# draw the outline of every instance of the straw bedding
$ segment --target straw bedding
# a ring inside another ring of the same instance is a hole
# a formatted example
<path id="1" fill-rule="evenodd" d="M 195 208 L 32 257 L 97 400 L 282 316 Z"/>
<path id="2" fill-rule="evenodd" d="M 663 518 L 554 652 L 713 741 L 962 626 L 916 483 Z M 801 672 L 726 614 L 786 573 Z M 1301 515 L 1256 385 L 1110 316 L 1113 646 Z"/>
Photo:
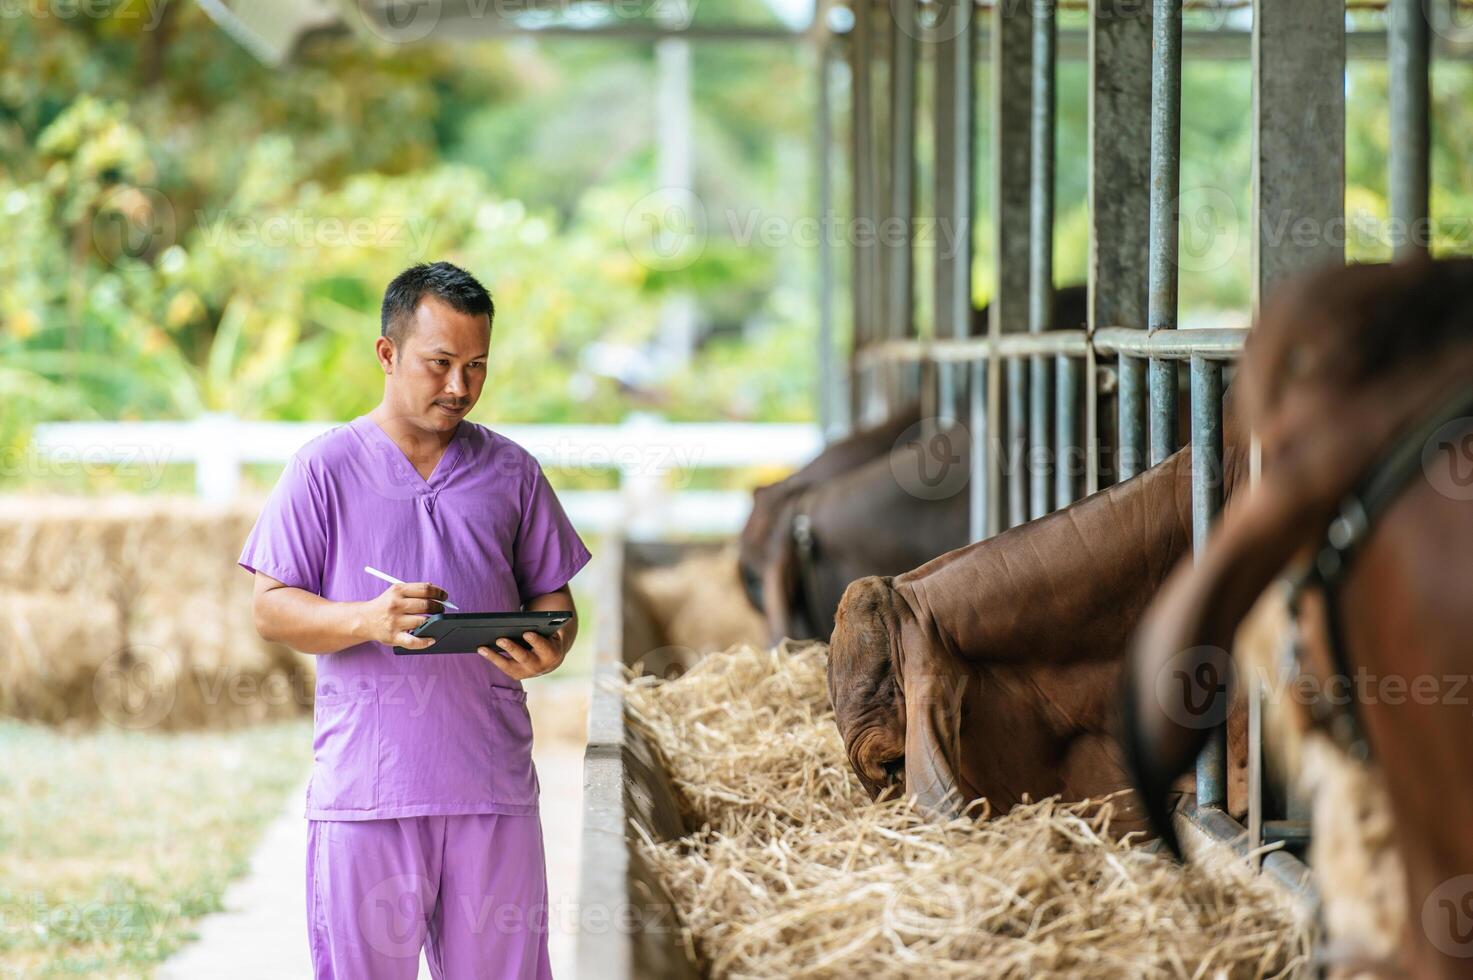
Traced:
<path id="1" fill-rule="evenodd" d="M 694 833 L 672 841 L 656 842 L 641 828 L 638 846 L 671 891 L 700 966 L 714 977 L 1286 977 L 1308 975 L 1310 927 L 1275 887 L 1229 860 L 1186 868 L 1109 836 L 1110 801 L 1084 807 L 1046 799 L 991 818 L 980 805 L 973 818 L 929 824 L 902 799 L 872 803 L 850 771 L 827 699 L 824 644 L 785 644 L 769 651 L 739 646 L 709 656 L 680 679 L 628 678 L 624 690 L 629 717 L 659 747 Z"/>

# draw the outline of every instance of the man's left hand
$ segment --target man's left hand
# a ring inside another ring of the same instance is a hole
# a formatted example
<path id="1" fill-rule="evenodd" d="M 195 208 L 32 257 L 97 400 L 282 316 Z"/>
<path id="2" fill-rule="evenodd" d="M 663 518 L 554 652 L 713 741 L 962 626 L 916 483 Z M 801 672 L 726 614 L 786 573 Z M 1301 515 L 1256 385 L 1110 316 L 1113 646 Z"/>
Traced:
<path id="1" fill-rule="evenodd" d="M 519 681 L 551 672 L 561 665 L 566 655 L 561 630 L 548 637 L 530 630 L 523 634 L 524 645 L 510 639 L 500 639 L 496 641 L 496 649 L 486 646 L 477 647 L 477 652 L 509 677 Z"/>

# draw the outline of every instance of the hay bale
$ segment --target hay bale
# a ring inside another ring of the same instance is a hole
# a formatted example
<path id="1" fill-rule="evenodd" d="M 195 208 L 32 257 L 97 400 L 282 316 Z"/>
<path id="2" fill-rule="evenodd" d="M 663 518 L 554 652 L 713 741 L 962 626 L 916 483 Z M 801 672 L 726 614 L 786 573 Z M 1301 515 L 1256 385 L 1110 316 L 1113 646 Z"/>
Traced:
<path id="1" fill-rule="evenodd" d="M 664 844 L 647 837 L 637 845 L 668 886 L 705 968 L 715 977 L 802 976 L 808 977 L 1059 976 L 1075 977 L 1296 976 L 1309 974 L 1310 925 L 1282 892 L 1235 861 L 1185 868 L 1109 835 L 1110 800 L 1063 805 L 1050 798 L 990 819 L 984 802 L 969 817 L 931 823 L 906 800 L 870 801 L 850 769 L 827 701 L 825 645 L 785 643 L 772 650 L 738 648 L 709 656 L 680 679 L 630 678 L 624 690 L 630 719 L 658 744 L 697 833 Z"/>
<path id="2" fill-rule="evenodd" d="M 672 565 L 641 570 L 629 579 L 630 602 L 644 626 L 634 654 L 645 655 L 662 649 L 686 651 L 677 666 L 682 670 L 697 660 L 702 653 L 725 650 L 734 645 L 764 645 L 768 634 L 763 617 L 751 607 L 741 586 L 737 561 L 737 548 L 733 542 L 715 553 L 694 555 Z M 655 670 L 662 673 L 663 662 Z"/>
<path id="3" fill-rule="evenodd" d="M 122 613 L 106 596 L 79 608 L 70 597 L 47 592 L 0 591 L 0 678 L 0 714 L 58 726 L 76 717 L 97 717 L 91 672 L 77 670 L 77 664 L 89 656 L 104 658 L 126 645 Z"/>
<path id="4" fill-rule="evenodd" d="M 13 626 L 0 629 L 0 663 L 13 665 L 0 700 L 0 711 L 16 717 L 76 727 L 104 722 L 131 729 L 221 727 L 301 714 L 310 710 L 314 671 L 312 658 L 258 638 L 251 615 L 252 581 L 235 563 L 261 505 L 257 499 L 216 506 L 190 498 L 104 497 L 96 498 L 0 499 L 0 593 L 23 597 Z"/>

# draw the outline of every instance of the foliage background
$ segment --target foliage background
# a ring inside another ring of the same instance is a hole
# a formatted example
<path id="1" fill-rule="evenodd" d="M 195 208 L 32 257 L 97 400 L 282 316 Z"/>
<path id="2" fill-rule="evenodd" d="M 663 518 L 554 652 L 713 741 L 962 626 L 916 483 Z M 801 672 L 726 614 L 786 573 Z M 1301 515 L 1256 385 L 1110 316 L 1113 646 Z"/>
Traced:
<path id="1" fill-rule="evenodd" d="M 625 225 L 636 202 L 655 187 L 654 48 L 647 42 L 531 39 L 379 49 L 350 36 L 313 40 L 289 69 L 265 67 L 227 37 L 192 3 L 97 0 L 86 17 L 8 15 L 0 20 L 0 449 L 20 447 L 36 420 L 190 417 L 209 410 L 267 419 L 344 419 L 370 409 L 380 394 L 376 365 L 367 355 L 383 284 L 408 262 L 443 257 L 472 267 L 490 285 L 498 307 L 490 383 L 476 417 L 509 421 L 613 421 L 638 408 L 682 419 L 808 420 L 816 415 L 816 249 L 797 243 L 742 242 L 730 226 L 751 216 L 813 215 L 813 53 L 801 44 L 696 43 L 692 60 L 696 191 L 714 219 L 700 259 L 675 272 L 646 268 L 625 244 Z M 1184 214 L 1183 245 L 1206 235 L 1216 257 L 1182 275 L 1185 322 L 1243 322 L 1247 316 L 1250 87 L 1246 63 L 1189 62 L 1184 92 L 1183 187 L 1221 189 L 1230 209 Z M 1466 251 L 1473 179 L 1473 73 L 1461 62 L 1436 66 L 1434 207 L 1441 251 Z M 1082 280 L 1087 256 L 1085 65 L 1066 61 L 1061 68 L 1056 278 Z M 1387 79 L 1383 64 L 1354 62 L 1348 77 L 1350 214 L 1386 218 Z M 695 296 L 703 341 L 688 370 L 631 380 L 609 365 L 642 352 L 658 332 L 660 306 L 677 291 Z M 987 152 L 978 153 L 977 302 L 986 301 L 989 256 Z M 1354 259 L 1389 255 L 1389 242 L 1372 235 L 1348 243 Z M 917 308 L 923 326 L 929 318 L 928 255 L 920 249 Z M 929 116 L 922 112 L 920 201 L 929 200 Z M 734 17 L 730 0 L 700 6 L 701 17 Z M 839 324 L 847 323 L 844 253 L 840 252 Z M 976 140 L 983 151 L 991 135 L 983 112 Z M 979 105 L 987 105 L 987 71 L 980 71 Z M 841 107 L 836 146 L 847 146 Z"/>

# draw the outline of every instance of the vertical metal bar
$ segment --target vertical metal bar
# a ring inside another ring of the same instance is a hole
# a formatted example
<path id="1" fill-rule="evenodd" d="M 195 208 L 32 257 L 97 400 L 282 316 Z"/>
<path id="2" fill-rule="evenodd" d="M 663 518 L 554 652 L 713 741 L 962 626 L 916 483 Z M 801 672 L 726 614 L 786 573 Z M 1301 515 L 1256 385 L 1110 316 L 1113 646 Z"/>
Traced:
<path id="1" fill-rule="evenodd" d="M 1116 470 L 1117 480 L 1125 480 L 1141 472 L 1146 466 L 1146 362 L 1140 358 L 1121 355 L 1117 367 L 1117 397 L 1119 436 Z"/>
<path id="2" fill-rule="evenodd" d="M 820 424 L 826 441 L 836 439 L 841 425 L 837 416 L 843 411 L 837 399 L 834 326 L 834 264 L 833 247 L 828 235 L 819 234 L 817 282 L 819 379 L 817 393 Z M 830 75 L 832 50 L 830 41 L 824 36 L 815 45 L 813 51 L 816 62 L 815 150 L 817 211 L 821 227 L 827 227 L 834 201 L 833 155 L 832 82 Z"/>
<path id="3" fill-rule="evenodd" d="M 991 357 L 978 362 L 972 374 L 973 392 L 981 391 L 985 396 L 985 429 L 981 443 L 980 464 L 984 472 L 985 491 L 980 504 L 985 507 L 984 535 L 990 536 L 1000 533 L 1004 527 L 1003 499 L 1004 495 L 1003 466 L 1006 450 L 1003 440 L 1002 367 L 999 358 Z"/>
<path id="4" fill-rule="evenodd" d="M 889 84 L 890 107 L 889 120 L 890 156 L 886 240 L 886 325 L 888 337 L 908 337 L 916 335 L 913 314 L 913 230 L 916 121 L 917 36 L 919 29 L 916 13 L 916 0 L 890 0 L 891 28 L 891 58 Z"/>
<path id="5" fill-rule="evenodd" d="M 852 250 L 851 290 L 853 308 L 854 352 L 862 350 L 874 339 L 878 313 L 878 257 L 874 241 L 877 200 L 876 168 L 873 153 L 874 142 L 871 74 L 873 53 L 872 14 L 869 3 L 861 3 L 854 6 L 854 24 L 848 45 L 851 67 L 851 107 L 850 130 L 853 165 L 852 182 L 852 219 L 855 229 Z M 870 420 L 870 378 L 858 377 L 852 392 L 852 415 L 863 424 Z"/>
<path id="6" fill-rule="evenodd" d="M 1030 209 L 1029 330 L 1036 333 L 1052 328 L 1052 300 L 1053 248 L 1056 46 L 1056 21 L 1054 0 L 1033 0 L 1031 5 L 1032 79 L 1030 123 Z M 1030 405 L 1029 428 L 1030 518 L 1039 518 L 1052 510 L 1050 428 L 1053 405 L 1053 365 L 1049 357 L 1035 356 L 1030 359 Z"/>
<path id="7" fill-rule="evenodd" d="M 1252 28 L 1252 60 L 1254 92 L 1253 212 L 1258 225 L 1252 238 L 1252 288 L 1255 313 L 1263 296 L 1286 277 L 1320 264 L 1344 262 L 1343 234 L 1345 173 L 1345 33 L 1344 0 L 1257 0 Z"/>
<path id="8" fill-rule="evenodd" d="M 1091 331 L 1103 326 L 1145 327 L 1147 321 L 1149 246 L 1149 191 L 1150 171 L 1152 20 L 1146 4 L 1122 5 L 1106 0 L 1093 0 L 1089 33 L 1089 143 L 1088 206 L 1090 234 L 1088 325 Z M 1145 468 L 1145 364 L 1140 358 L 1119 357 L 1117 396 L 1120 444 L 1115 467 L 1116 479 L 1125 480 Z"/>
<path id="9" fill-rule="evenodd" d="M 971 0 L 943 0 L 936 25 L 934 145 L 935 161 L 935 208 L 937 220 L 935 267 L 935 337 L 960 339 L 969 335 L 972 310 L 972 226 L 974 166 L 974 82 L 975 36 Z"/>
<path id="10" fill-rule="evenodd" d="M 969 539 L 974 542 L 996 533 L 998 515 L 993 503 L 996 497 L 997 484 L 993 478 L 995 457 L 991 450 L 995 443 L 995 416 L 992 412 L 989 368 L 991 361 L 980 359 L 969 362 L 969 419 L 973 444 L 970 458 L 969 503 Z"/>
<path id="11" fill-rule="evenodd" d="M 1026 359 L 1008 358 L 1005 363 L 1007 405 L 1006 410 L 1007 441 L 1003 450 L 1008 476 L 1007 502 L 1008 506 L 1008 528 L 1026 523 L 1030 518 L 1029 401 L 1029 365 Z"/>
<path id="12" fill-rule="evenodd" d="M 1180 174 L 1180 140 L 1182 0 L 1154 0 L 1151 84 L 1150 194 L 1148 328 L 1151 332 L 1176 328 L 1178 296 L 1178 205 Z M 1150 422 L 1150 461 L 1153 466 L 1171 454 L 1176 448 L 1177 390 L 1175 361 L 1151 359 L 1149 370 Z"/>
<path id="13" fill-rule="evenodd" d="M 1190 360 L 1191 411 L 1193 547 L 1195 555 L 1200 555 L 1205 546 L 1211 524 L 1221 507 L 1223 494 L 1222 369 L 1219 363 L 1195 356 Z M 1226 725 L 1221 725 L 1213 730 L 1197 762 L 1197 806 L 1223 809 L 1226 805 Z"/>
<path id="14" fill-rule="evenodd" d="M 1263 687 L 1258 671 L 1248 671 L 1248 790 L 1247 813 L 1248 846 L 1251 851 L 1263 843 L 1265 768 L 1263 762 Z M 1249 434 L 1249 489 L 1257 488 L 1261 479 L 1261 445 L 1256 434 Z"/>
<path id="15" fill-rule="evenodd" d="M 947 361 L 940 361 L 933 364 L 936 387 L 936 415 L 943 425 L 955 422 L 960 418 L 959 405 L 960 394 L 965 390 L 965 384 L 958 384 L 955 375 L 958 364 Z M 974 447 L 974 453 L 981 447 Z"/>
<path id="16" fill-rule="evenodd" d="M 1344 236 L 1327 233 L 1344 224 L 1345 152 L 1345 5 L 1339 0 L 1257 0 L 1252 31 L 1253 123 L 1252 189 L 1255 226 L 1251 241 L 1251 296 L 1255 316 L 1265 296 L 1285 278 L 1310 267 L 1344 261 Z M 1307 816 L 1307 801 L 1290 791 L 1288 815 L 1291 819 Z M 1318 235 L 1293 234 L 1293 228 L 1321 229 Z"/>
<path id="17" fill-rule="evenodd" d="M 1162 359 L 1150 359 L 1148 371 L 1149 399 L 1150 403 L 1149 419 L 1151 432 L 1149 462 L 1154 465 L 1164 460 L 1178 448 L 1177 429 L 1179 414 L 1177 364 L 1174 360 Z"/>
<path id="18" fill-rule="evenodd" d="M 1247 672 L 1248 733 L 1247 816 L 1248 847 L 1251 851 L 1263 843 L 1264 799 L 1263 730 L 1263 697 L 1262 684 L 1257 671 Z M 1255 866 L 1261 864 L 1261 854 L 1254 857 Z"/>
<path id="19" fill-rule="evenodd" d="M 1029 191 L 1031 149 L 1028 137 L 1031 111 L 1031 23 L 1026 3 L 997 3 L 992 10 L 991 50 L 992 86 L 991 94 L 993 244 L 995 287 L 991 292 L 989 334 L 994 336 L 1028 329 L 1030 196 Z M 989 420 L 1003 417 L 1002 398 L 1006 389 L 1006 444 L 1000 452 L 1007 465 L 1007 509 L 1009 526 L 1028 520 L 1028 487 L 1025 461 L 1027 413 L 1025 364 L 1016 359 L 1009 360 L 1005 368 L 996 357 L 989 362 Z M 995 496 L 989 505 L 996 509 L 999 530 L 1001 523 L 1000 501 Z"/>
<path id="20" fill-rule="evenodd" d="M 1395 257 L 1403 257 L 1429 251 L 1431 231 L 1429 225 L 1430 141 L 1429 75 L 1430 31 L 1422 0 L 1390 0 L 1388 11 L 1388 59 L 1390 110 L 1390 209 Z"/>
<path id="21" fill-rule="evenodd" d="M 915 362 L 917 380 L 915 396 L 919 404 L 921 419 L 930 419 L 939 425 L 941 413 L 938 401 L 940 384 L 938 378 L 938 363 L 926 357 Z"/>
<path id="22" fill-rule="evenodd" d="M 1092 344 L 1087 347 L 1084 362 L 1084 387 L 1085 491 L 1085 495 L 1093 494 L 1100 489 L 1100 436 L 1098 410 L 1099 404 L 1098 382 L 1099 372 L 1095 351 Z"/>
<path id="23" fill-rule="evenodd" d="M 970 58 L 965 65 L 958 64 L 956 38 L 947 31 L 940 34 L 934 45 L 934 115 L 933 124 L 935 236 L 933 334 L 936 338 L 958 338 L 966 336 L 970 304 L 970 270 L 961 268 L 956 233 L 962 227 L 969 228 L 971 204 Z M 951 362 L 937 362 L 936 369 L 938 415 L 944 423 L 958 418 L 958 395 L 965 385 L 956 383 Z M 953 2 L 940 5 L 941 17 L 967 16 L 970 9 Z M 977 527 L 978 514 L 970 514 L 970 527 Z M 966 89 L 958 86 L 958 76 L 966 77 Z M 983 448 L 975 444 L 972 449 L 974 459 Z M 965 246 L 968 267 L 970 263 L 970 248 Z"/>
<path id="24" fill-rule="evenodd" d="M 1054 507 L 1059 508 L 1067 506 L 1077 498 L 1079 481 L 1082 474 L 1083 455 L 1080 448 L 1078 435 L 1082 360 L 1060 354 L 1055 359 L 1054 367 L 1057 373 L 1057 389 L 1055 446 L 1057 455 L 1054 471 Z"/>

